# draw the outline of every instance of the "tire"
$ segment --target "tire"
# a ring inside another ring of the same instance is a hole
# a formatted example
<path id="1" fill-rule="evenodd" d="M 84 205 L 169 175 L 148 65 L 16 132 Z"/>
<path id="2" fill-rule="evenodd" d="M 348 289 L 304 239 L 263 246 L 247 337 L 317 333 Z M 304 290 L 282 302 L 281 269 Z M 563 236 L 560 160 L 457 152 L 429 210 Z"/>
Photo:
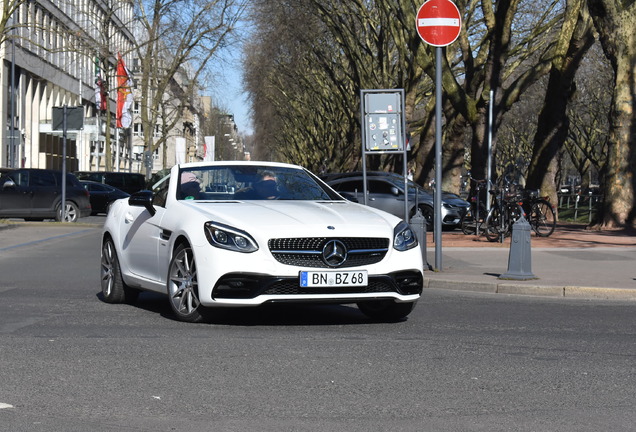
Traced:
<path id="1" fill-rule="evenodd" d="M 499 221 L 505 216 L 501 214 L 499 207 L 493 207 L 490 211 L 486 219 L 485 226 L 486 224 L 485 233 L 486 237 L 488 241 L 493 242 L 500 241 L 501 237 L 506 235 L 509 231 L 508 222 L 504 218 L 503 224 Z"/>
<path id="2" fill-rule="evenodd" d="M 129 287 L 124 282 L 121 275 L 121 271 L 116 251 L 111 238 L 105 240 L 102 246 L 101 261 L 101 268 L 100 275 L 103 300 L 108 303 L 133 303 L 138 297 L 139 291 Z"/>
<path id="3" fill-rule="evenodd" d="M 466 213 L 462 219 L 460 225 L 463 234 L 468 235 L 475 234 L 476 232 L 476 223 L 475 219 L 472 215 L 472 213 L 468 212 L 470 213 Z"/>
<path id="4" fill-rule="evenodd" d="M 358 302 L 357 305 L 360 311 L 365 315 L 373 320 L 387 322 L 394 322 L 402 320 L 410 314 L 415 306 L 416 302 L 404 303 L 397 303 L 392 300 L 372 300 L 370 301 Z"/>
<path id="5" fill-rule="evenodd" d="M 196 265 L 193 252 L 190 246 L 186 244 L 181 244 L 176 249 L 170 262 L 167 284 L 167 290 L 172 311 L 179 320 L 194 323 L 206 321 L 207 316 L 205 307 L 201 305 L 199 298 Z"/>
<path id="6" fill-rule="evenodd" d="M 80 213 L 78 206 L 74 203 L 70 201 L 66 201 L 66 210 L 64 222 L 69 222 L 73 223 L 78 221 Z M 60 205 L 56 212 L 56 221 L 62 221 L 62 210 Z"/>
<path id="7" fill-rule="evenodd" d="M 540 200 L 533 203 L 531 209 L 530 213 L 528 216 L 528 221 L 537 235 L 541 237 L 548 237 L 554 232 L 556 225 L 556 214 L 551 204 L 548 201 Z"/>

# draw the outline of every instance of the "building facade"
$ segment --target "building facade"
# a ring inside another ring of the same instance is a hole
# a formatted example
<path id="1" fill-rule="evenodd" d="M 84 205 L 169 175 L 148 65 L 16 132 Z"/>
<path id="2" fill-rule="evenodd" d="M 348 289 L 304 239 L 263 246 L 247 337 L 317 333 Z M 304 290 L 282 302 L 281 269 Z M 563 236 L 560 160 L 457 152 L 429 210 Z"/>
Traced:
<path id="1" fill-rule="evenodd" d="M 167 131 L 158 124 L 151 133 L 167 137 L 165 144 L 151 152 L 145 147 L 139 121 L 139 90 L 133 87 L 133 121 L 129 128 L 116 128 L 117 92 L 116 68 L 119 53 L 130 70 L 133 84 L 135 76 L 133 5 L 129 0 L 15 0 L 21 3 L 9 21 L 9 26 L 5 31 L 9 40 L 0 46 L 0 79 L 2 83 L 0 94 L 0 115 L 5 121 L 6 127 L 0 128 L 0 166 L 60 169 L 65 155 L 67 171 L 100 171 L 104 170 L 146 172 L 144 160 L 150 161 L 152 173 L 168 167 L 181 160 L 181 149 L 185 149 L 185 161 L 201 160 L 203 149 L 197 104 L 190 103 L 172 129 Z M 83 126 L 81 130 L 67 130 L 65 138 L 62 130 L 53 126 L 53 107 L 83 107 Z M 97 108 L 98 94 L 107 100 L 103 107 Z M 98 78 L 104 83 L 105 91 L 100 92 L 96 85 Z M 173 87 L 178 93 L 180 84 L 176 76 Z"/>

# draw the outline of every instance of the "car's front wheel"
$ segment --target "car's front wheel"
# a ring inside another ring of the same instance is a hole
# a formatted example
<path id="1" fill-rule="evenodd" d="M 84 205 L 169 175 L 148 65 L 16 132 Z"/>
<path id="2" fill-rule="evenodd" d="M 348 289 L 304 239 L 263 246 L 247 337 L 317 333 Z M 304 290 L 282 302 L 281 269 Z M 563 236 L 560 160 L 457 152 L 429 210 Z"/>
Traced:
<path id="1" fill-rule="evenodd" d="M 66 203 L 64 215 L 62 213 L 62 205 L 58 206 L 56 214 L 56 221 L 73 222 L 77 222 L 80 216 L 80 212 L 78 206 L 74 203 L 68 200 Z"/>
<path id="2" fill-rule="evenodd" d="M 103 298 L 106 303 L 131 303 L 135 301 L 138 296 L 139 291 L 127 286 L 122 279 L 120 266 L 113 241 L 110 238 L 105 240 L 102 246 L 101 263 L 101 285 Z"/>
<path id="3" fill-rule="evenodd" d="M 206 312 L 205 307 L 201 305 L 198 292 L 197 268 L 192 249 L 189 245 L 183 244 L 177 247 L 171 260 L 169 268 L 167 287 L 170 305 L 174 313 L 179 320 L 190 322 L 201 322 L 206 320 Z"/>
<path id="4" fill-rule="evenodd" d="M 397 303 L 391 300 L 373 300 L 371 301 L 358 302 L 357 305 L 361 312 L 373 320 L 390 322 L 402 320 L 411 313 L 415 305 L 415 302 L 405 303 Z"/>

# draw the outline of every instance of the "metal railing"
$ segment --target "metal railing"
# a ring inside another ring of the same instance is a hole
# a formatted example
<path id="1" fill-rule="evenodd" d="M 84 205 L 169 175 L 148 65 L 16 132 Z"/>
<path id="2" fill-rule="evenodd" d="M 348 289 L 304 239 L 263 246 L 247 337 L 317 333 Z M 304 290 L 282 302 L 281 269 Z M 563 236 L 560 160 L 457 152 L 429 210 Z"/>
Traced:
<path id="1" fill-rule="evenodd" d="M 594 215 L 599 211 L 603 201 L 603 196 L 598 194 L 558 194 L 558 200 L 559 220 L 567 219 L 565 220 L 572 219 L 577 222 L 581 216 L 581 218 L 586 218 L 588 223 L 594 219 Z"/>

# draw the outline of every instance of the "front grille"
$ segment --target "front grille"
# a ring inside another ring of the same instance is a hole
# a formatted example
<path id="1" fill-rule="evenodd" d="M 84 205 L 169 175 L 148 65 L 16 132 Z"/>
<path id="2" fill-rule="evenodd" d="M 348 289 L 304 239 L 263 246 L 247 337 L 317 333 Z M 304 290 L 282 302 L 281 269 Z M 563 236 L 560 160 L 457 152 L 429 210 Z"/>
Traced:
<path id="1" fill-rule="evenodd" d="M 298 280 L 282 280 L 273 284 L 261 293 L 267 295 L 287 295 L 310 294 L 338 294 L 342 293 L 353 294 L 379 293 L 384 292 L 393 292 L 396 290 L 389 280 L 369 280 L 368 286 L 360 287 L 299 287 Z"/>
<path id="2" fill-rule="evenodd" d="M 309 268 L 332 268 L 323 260 L 322 252 L 326 243 L 331 240 L 339 240 L 344 244 L 347 250 L 347 260 L 338 267 L 356 267 L 374 264 L 381 261 L 387 253 L 389 245 L 389 239 L 383 238 L 359 238 L 355 237 L 339 238 L 322 238 L 286 238 L 270 239 L 268 243 L 270 251 L 276 260 L 283 264 Z"/>

